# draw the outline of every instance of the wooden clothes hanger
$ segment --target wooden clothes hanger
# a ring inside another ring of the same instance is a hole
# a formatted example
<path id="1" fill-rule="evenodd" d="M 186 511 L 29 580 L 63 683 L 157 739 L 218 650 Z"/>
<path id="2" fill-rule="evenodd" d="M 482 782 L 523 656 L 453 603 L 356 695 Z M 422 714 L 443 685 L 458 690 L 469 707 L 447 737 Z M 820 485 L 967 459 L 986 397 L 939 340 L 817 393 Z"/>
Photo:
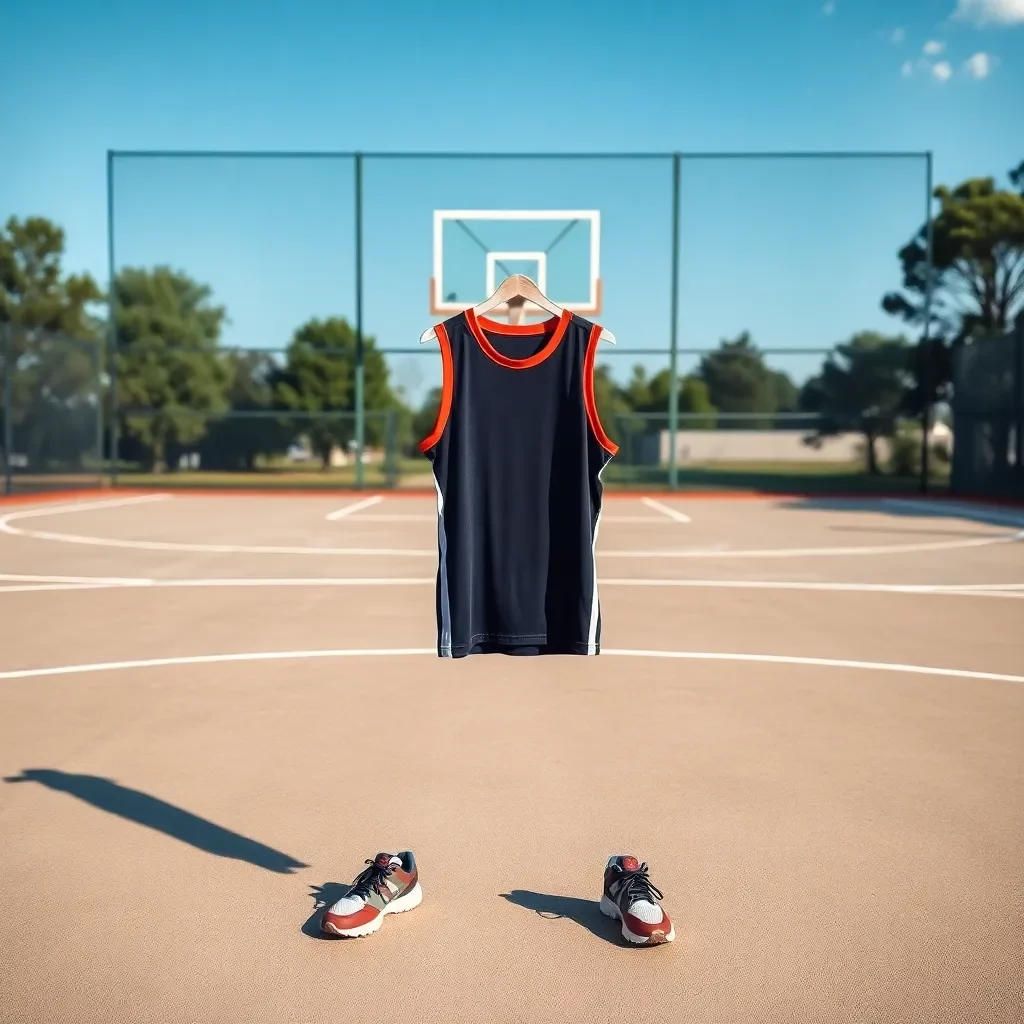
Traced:
<path id="1" fill-rule="evenodd" d="M 475 314 L 482 315 L 504 303 L 521 308 L 527 301 L 557 317 L 562 316 L 563 310 L 544 294 L 533 280 L 525 275 L 515 274 L 505 279 L 498 287 L 493 294 L 472 309 Z M 432 340 L 437 341 L 435 330 L 431 327 L 420 335 L 420 345 Z M 614 335 L 603 327 L 599 339 L 613 345 L 617 342 Z"/>

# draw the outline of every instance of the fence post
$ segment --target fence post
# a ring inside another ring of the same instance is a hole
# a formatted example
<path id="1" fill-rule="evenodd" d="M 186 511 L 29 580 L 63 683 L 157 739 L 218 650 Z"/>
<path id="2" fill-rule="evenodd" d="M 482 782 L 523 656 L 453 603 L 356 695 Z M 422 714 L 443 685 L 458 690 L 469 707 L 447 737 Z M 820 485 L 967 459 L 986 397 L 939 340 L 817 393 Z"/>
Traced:
<path id="1" fill-rule="evenodd" d="M 110 405 L 110 428 L 108 469 L 111 486 L 117 486 L 119 455 L 119 412 L 117 364 L 118 338 L 116 319 L 117 314 L 116 299 L 114 233 L 114 180 L 113 151 L 107 150 L 107 223 L 108 245 L 108 311 L 107 356 L 108 382 Z"/>
<path id="2" fill-rule="evenodd" d="M 4 372 L 3 379 L 3 394 L 0 398 L 0 407 L 3 411 L 4 484 L 4 493 L 9 495 L 13 492 L 12 477 L 13 421 L 13 369 L 10 358 L 11 348 L 9 331 L 5 325 L 0 325 L 0 355 Z"/>
<path id="3" fill-rule="evenodd" d="M 95 389 L 97 405 L 96 414 L 96 452 L 98 481 L 102 486 L 102 481 L 104 469 L 103 448 L 104 432 L 104 400 L 102 382 L 102 367 L 103 363 L 101 347 L 97 344 L 93 348 L 93 365 Z"/>
<path id="4" fill-rule="evenodd" d="M 933 379 L 930 330 L 933 284 L 933 220 L 932 216 L 933 168 L 933 154 L 929 150 L 926 155 L 926 260 L 925 271 L 926 277 L 924 305 L 923 309 L 924 325 L 922 343 L 923 360 L 921 388 L 924 401 L 921 416 L 922 437 L 921 444 L 921 475 L 918 488 L 922 494 L 928 493 L 930 472 L 929 457 L 929 437 L 931 422 Z"/>
<path id="5" fill-rule="evenodd" d="M 397 445 L 396 410 L 388 408 L 387 415 L 385 460 L 385 484 L 389 487 L 397 487 L 398 477 L 398 458 Z"/>
<path id="6" fill-rule="evenodd" d="M 672 207 L 671 302 L 670 344 L 669 438 L 669 489 L 675 491 L 678 486 L 677 448 L 679 394 L 678 369 L 678 337 L 680 198 L 681 156 L 677 151 L 673 156 Z"/>
<path id="7" fill-rule="evenodd" d="M 1014 473 L 1016 478 L 1018 497 L 1024 496 L 1024 313 L 1017 317 L 1016 329 L 1014 333 L 1014 371 L 1013 404 L 1015 411 L 1015 462 Z"/>
<path id="8" fill-rule="evenodd" d="M 362 488 L 364 477 L 365 415 L 363 328 L 363 257 L 362 234 L 363 230 L 362 215 L 362 153 L 356 153 L 354 158 L 355 208 L 355 304 L 356 308 L 354 381 L 356 452 L 355 485 L 357 489 Z"/>

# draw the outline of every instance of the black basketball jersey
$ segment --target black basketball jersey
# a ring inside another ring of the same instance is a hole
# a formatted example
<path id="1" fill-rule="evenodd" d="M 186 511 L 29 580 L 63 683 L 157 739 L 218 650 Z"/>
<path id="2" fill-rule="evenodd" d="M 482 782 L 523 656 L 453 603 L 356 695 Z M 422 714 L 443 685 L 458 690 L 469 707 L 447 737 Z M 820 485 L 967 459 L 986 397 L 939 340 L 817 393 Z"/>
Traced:
<path id="1" fill-rule="evenodd" d="M 436 588 L 437 648 L 440 658 L 482 653 L 537 654 L 599 654 L 601 616 L 598 598 L 595 551 L 602 500 L 601 472 L 618 449 L 605 433 L 598 418 L 593 387 L 594 364 L 601 327 L 568 312 L 540 324 L 508 325 L 477 316 L 470 309 L 436 327 L 443 364 L 442 397 L 435 427 L 419 447 L 432 462 L 437 494 L 439 563 Z"/>

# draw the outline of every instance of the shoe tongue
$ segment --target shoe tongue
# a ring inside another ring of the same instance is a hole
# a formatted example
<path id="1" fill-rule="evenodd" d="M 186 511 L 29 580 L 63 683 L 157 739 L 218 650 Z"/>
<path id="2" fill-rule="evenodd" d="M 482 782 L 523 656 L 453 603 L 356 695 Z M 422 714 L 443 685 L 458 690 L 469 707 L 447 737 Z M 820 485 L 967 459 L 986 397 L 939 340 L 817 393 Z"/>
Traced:
<path id="1" fill-rule="evenodd" d="M 381 852 L 376 855 L 374 862 L 376 866 L 383 868 L 393 865 L 400 865 L 401 861 L 399 857 L 389 853 Z"/>
<path id="2" fill-rule="evenodd" d="M 620 859 L 620 864 L 623 870 L 631 872 L 639 870 L 639 863 L 636 857 L 629 856 L 625 856 Z"/>

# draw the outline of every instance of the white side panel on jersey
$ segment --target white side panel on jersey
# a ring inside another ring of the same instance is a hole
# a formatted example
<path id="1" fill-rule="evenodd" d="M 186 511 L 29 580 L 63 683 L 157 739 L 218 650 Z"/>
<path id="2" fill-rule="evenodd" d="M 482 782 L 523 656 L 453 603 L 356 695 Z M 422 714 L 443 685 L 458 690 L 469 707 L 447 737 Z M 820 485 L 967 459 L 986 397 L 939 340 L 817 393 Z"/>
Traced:
<path id="1" fill-rule="evenodd" d="M 601 475 L 610 463 L 610 457 L 601 468 L 597 475 L 598 481 L 602 483 L 602 506 L 599 511 L 595 522 L 592 543 L 593 582 L 592 587 L 592 603 L 588 636 L 588 655 L 597 655 L 597 633 L 599 618 L 598 578 L 596 549 L 600 520 L 603 509 L 603 482 L 601 482 Z"/>
<path id="2" fill-rule="evenodd" d="M 440 608 L 440 616 L 438 646 L 440 657 L 453 658 L 452 649 L 451 618 L 447 572 L 447 547 L 444 517 L 444 501 L 441 489 L 435 474 L 432 472 L 437 496 L 438 533 L 439 555 L 439 584 L 438 597 Z"/>

